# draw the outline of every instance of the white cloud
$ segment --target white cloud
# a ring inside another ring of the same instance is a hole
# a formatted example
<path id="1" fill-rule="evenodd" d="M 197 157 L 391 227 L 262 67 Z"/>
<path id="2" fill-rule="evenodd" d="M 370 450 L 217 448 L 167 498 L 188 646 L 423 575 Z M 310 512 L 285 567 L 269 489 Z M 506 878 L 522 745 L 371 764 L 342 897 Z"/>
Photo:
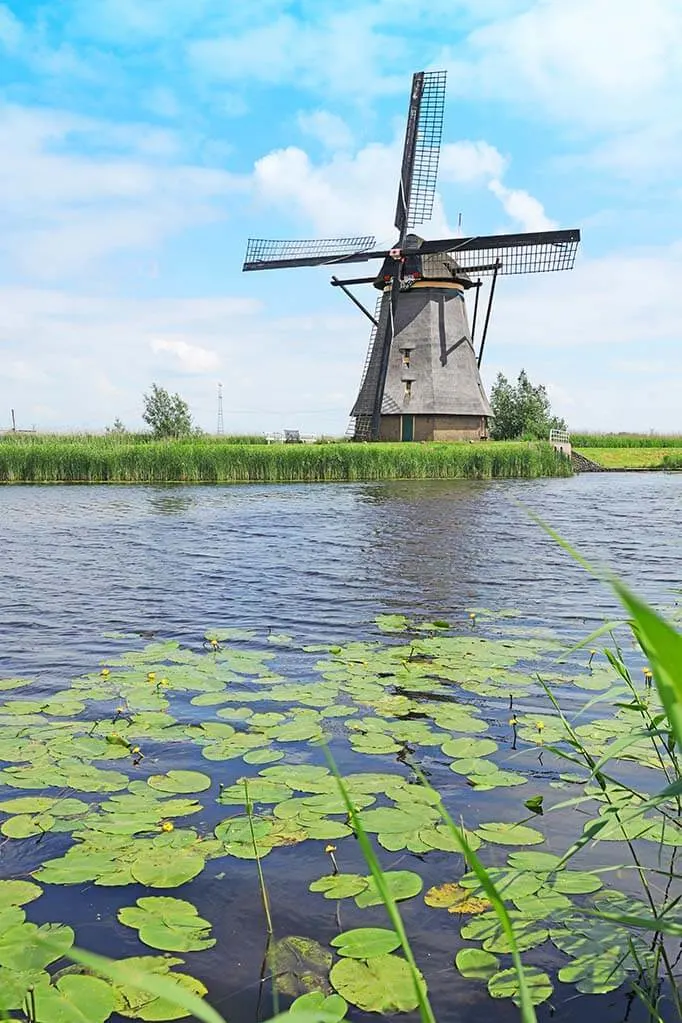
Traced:
<path id="1" fill-rule="evenodd" d="M 450 66 L 450 90 L 472 95 L 516 101 L 581 127 L 596 126 L 612 130 L 619 125 L 646 124 L 680 110 L 677 98 L 682 81 L 682 64 L 678 56 L 682 45 L 682 8 L 677 0 L 594 0 L 537 0 L 528 8 L 478 28 L 468 36 L 462 58 L 451 48 L 445 48 L 440 55 Z"/>
<path id="2" fill-rule="evenodd" d="M 368 333 L 361 317 L 338 303 L 314 315 L 283 316 L 278 300 L 268 309 L 247 298 L 134 300 L 36 288 L 0 287 L 0 409 L 16 408 L 19 422 L 45 429 L 101 428 L 118 416 L 130 427 L 141 426 L 141 396 L 153 380 L 184 395 L 202 428 L 215 429 L 217 379 L 224 381 L 225 429 L 246 431 L 289 428 L 343 431 L 359 377 Z"/>
<path id="3" fill-rule="evenodd" d="M 329 236 L 372 233 L 385 242 L 391 239 L 396 194 L 389 185 L 394 182 L 397 190 L 402 139 L 397 137 L 391 145 L 372 143 L 354 152 L 339 152 L 315 163 L 304 150 L 293 146 L 271 152 L 257 161 L 254 168 L 255 198 L 286 213 L 304 217 L 316 233 Z M 506 188 L 498 178 L 505 172 L 508 161 L 495 147 L 484 141 L 463 140 L 442 145 L 438 179 L 446 184 L 454 183 L 471 187 L 486 186 L 500 202 L 515 228 L 532 231 L 546 230 L 557 225 L 546 214 L 541 203 L 526 191 Z M 444 211 L 441 196 L 437 194 L 432 219 L 427 227 L 430 237 L 453 235 Z"/>
<path id="4" fill-rule="evenodd" d="M 20 22 L 5 4 L 0 4 L 0 45 L 4 46 L 8 52 L 13 52 L 18 48 L 23 36 L 23 29 Z"/>
<path id="5" fill-rule="evenodd" d="M 150 347 L 155 354 L 168 353 L 176 359 L 180 367 L 186 372 L 204 374 L 216 370 L 220 365 L 220 357 L 216 352 L 200 346 L 192 344 L 182 340 L 154 339 L 150 343 Z"/>
<path id="6" fill-rule="evenodd" d="M 0 213 L 5 225 L 0 247 L 7 264 L 32 277 L 58 277 L 93 268 L 93 261 L 121 251 L 151 248 L 186 227 L 226 216 L 225 198 L 247 186 L 240 178 L 220 170 L 184 164 L 177 160 L 177 141 L 171 133 L 134 125 L 110 124 L 57 111 L 7 106 L 0 108 L 0 148 L 5 156 L 0 164 Z"/>
<path id="7" fill-rule="evenodd" d="M 478 183 L 489 178 L 501 178 L 507 167 L 508 161 L 495 147 L 484 141 L 461 140 L 453 143 L 446 143 L 441 148 L 438 177 L 439 181 L 466 184 Z"/>
<path id="8" fill-rule="evenodd" d="M 351 148 L 353 143 L 353 134 L 342 118 L 328 111 L 320 109 L 309 112 L 300 112 L 297 119 L 298 125 L 302 132 L 316 139 L 329 150 L 346 150 Z"/>
<path id="9" fill-rule="evenodd" d="M 207 79 L 233 82 L 247 80 L 275 85 L 293 81 L 298 85 L 328 94 L 362 96 L 405 92 L 408 75 L 391 71 L 403 62 L 406 55 L 405 40 L 395 34 L 385 34 L 375 29 L 380 14 L 372 5 L 330 13 L 327 7 L 318 5 L 310 14 L 314 18 L 323 15 L 324 20 L 301 22 L 286 12 L 240 32 L 231 29 L 225 34 L 189 42 L 188 53 L 193 67 Z"/>
<path id="10" fill-rule="evenodd" d="M 589 358 L 589 347 L 638 345 L 644 352 L 651 343 L 677 343 L 682 315 L 682 291 L 678 285 L 682 274 L 682 243 L 664 248 L 617 252 L 597 258 L 579 257 L 574 271 L 504 278 L 498 282 L 489 338 L 490 345 L 508 345 L 520 348 L 563 349 L 580 351 L 581 363 Z"/>
<path id="11" fill-rule="evenodd" d="M 511 219 L 517 222 L 523 231 L 533 232 L 550 230 L 557 227 L 557 223 L 546 216 L 543 205 L 526 191 L 506 188 L 498 179 L 493 179 L 488 186 L 490 190 L 500 201 L 505 211 Z"/>

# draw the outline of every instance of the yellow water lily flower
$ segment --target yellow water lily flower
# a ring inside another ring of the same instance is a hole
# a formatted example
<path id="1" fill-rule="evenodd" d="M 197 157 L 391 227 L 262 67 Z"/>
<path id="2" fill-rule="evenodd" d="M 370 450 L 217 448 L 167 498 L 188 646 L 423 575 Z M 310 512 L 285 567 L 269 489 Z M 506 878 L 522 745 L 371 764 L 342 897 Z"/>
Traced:
<path id="1" fill-rule="evenodd" d="M 103 668 L 100 673 L 101 676 L 106 678 L 106 677 L 110 675 L 110 669 L 106 668 Z"/>
<path id="2" fill-rule="evenodd" d="M 545 725 L 543 721 L 536 721 L 536 727 L 538 731 L 542 731 L 545 727 Z"/>
<path id="3" fill-rule="evenodd" d="M 168 821 L 164 821 L 161 825 L 161 830 L 164 832 L 171 832 L 174 830 L 174 826 L 172 822 Z"/>
<path id="4" fill-rule="evenodd" d="M 329 844 L 331 845 L 327 845 L 325 849 L 325 853 L 332 853 L 336 852 L 337 847 L 333 845 Z"/>
<path id="5" fill-rule="evenodd" d="M 509 725 L 513 727 L 514 727 L 518 724 L 518 720 L 515 716 L 509 719 Z"/>

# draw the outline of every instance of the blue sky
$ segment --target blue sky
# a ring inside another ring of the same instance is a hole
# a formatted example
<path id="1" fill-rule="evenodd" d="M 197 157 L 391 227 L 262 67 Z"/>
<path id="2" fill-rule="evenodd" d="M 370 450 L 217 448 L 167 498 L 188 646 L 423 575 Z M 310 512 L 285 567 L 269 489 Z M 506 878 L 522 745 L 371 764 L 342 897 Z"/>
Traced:
<path id="1" fill-rule="evenodd" d="M 0 430 L 15 407 L 20 425 L 49 429 L 101 429 L 119 416 L 129 428 L 140 427 L 141 395 L 153 380 L 185 395 L 201 427 L 215 429 L 218 380 L 224 384 L 225 429 L 343 433 L 368 344 L 365 319 L 329 283 L 327 269 L 241 274 L 246 237 L 292 238 L 373 233 L 390 243 L 399 159 L 411 73 L 419 69 L 447 69 L 448 89 L 437 203 L 427 236 L 453 231 L 461 211 L 465 235 L 576 226 L 583 230 L 582 252 L 574 272 L 501 279 L 486 350 L 485 381 L 526 368 L 533 379 L 547 384 L 555 406 L 572 428 L 682 430 L 682 60 L 682 3 L 668 0 L 431 0 L 427 5 L 405 0 L 265 0 L 241 5 L 227 0 L 65 0 L 52 4 L 10 0 L 0 7 Z"/>

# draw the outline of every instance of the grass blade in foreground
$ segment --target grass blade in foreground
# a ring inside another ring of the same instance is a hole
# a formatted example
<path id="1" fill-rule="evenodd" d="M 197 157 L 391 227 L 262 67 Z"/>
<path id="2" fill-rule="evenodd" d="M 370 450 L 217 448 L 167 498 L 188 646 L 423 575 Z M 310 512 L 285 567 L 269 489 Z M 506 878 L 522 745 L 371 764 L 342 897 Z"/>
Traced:
<path id="1" fill-rule="evenodd" d="M 461 828 L 457 827 L 443 804 L 442 797 L 428 782 L 422 772 L 415 769 L 422 785 L 438 797 L 438 804 L 441 814 L 467 862 L 477 877 L 491 902 L 509 943 L 512 959 L 517 976 L 519 991 L 519 1006 L 523 1023 L 537 1023 L 537 1018 L 526 980 L 524 970 L 510 917 L 503 900 L 489 876 L 484 866 L 468 843 Z"/>
<path id="2" fill-rule="evenodd" d="M 222 1016 L 200 997 L 182 988 L 176 983 L 163 977 L 96 954 L 71 947 L 63 956 L 87 968 L 96 974 L 121 986 L 129 988 L 164 999 L 187 1011 L 192 1018 L 204 1023 L 227 1023 Z M 46 939 L 45 944 L 49 946 L 50 942 Z"/>
<path id="3" fill-rule="evenodd" d="M 382 869 L 343 781 L 329 750 L 325 747 L 325 755 L 329 766 L 334 776 L 354 827 L 360 847 L 392 924 L 400 940 L 403 951 L 411 972 L 422 1023 L 436 1023 L 434 1014 L 402 921 L 401 915 L 384 877 Z"/>

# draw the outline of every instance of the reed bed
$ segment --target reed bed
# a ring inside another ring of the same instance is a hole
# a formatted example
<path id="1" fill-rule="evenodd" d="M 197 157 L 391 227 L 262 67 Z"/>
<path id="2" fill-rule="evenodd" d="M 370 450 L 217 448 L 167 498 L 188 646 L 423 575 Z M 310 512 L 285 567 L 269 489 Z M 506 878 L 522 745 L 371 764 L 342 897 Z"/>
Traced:
<path id="1" fill-rule="evenodd" d="M 682 434 L 673 434 L 665 435 L 661 434 L 611 433 L 571 433 L 571 444 L 576 448 L 643 448 L 647 447 L 654 448 L 682 448 Z"/>
<path id="2" fill-rule="evenodd" d="M 89 437 L 80 441 L 58 438 L 24 441 L 13 437 L 9 442 L 0 438 L 0 483 L 200 483 L 352 481 L 397 479 L 504 478 L 535 478 L 545 476 L 571 476 L 571 462 L 545 443 L 514 442 L 402 444 L 359 444 L 343 443 L 319 445 L 235 444 L 200 437 L 178 441 L 113 442 L 107 437 Z"/>
<path id="3" fill-rule="evenodd" d="M 682 470 L 682 449 L 665 455 L 662 460 L 661 466 L 663 469 L 674 470 Z"/>

